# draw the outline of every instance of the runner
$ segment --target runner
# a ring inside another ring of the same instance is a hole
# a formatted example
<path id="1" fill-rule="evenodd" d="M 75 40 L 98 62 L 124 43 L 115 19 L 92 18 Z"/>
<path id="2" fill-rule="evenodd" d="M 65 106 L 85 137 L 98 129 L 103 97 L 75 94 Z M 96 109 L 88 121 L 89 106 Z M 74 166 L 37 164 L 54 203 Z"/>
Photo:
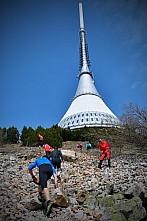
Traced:
<path id="1" fill-rule="evenodd" d="M 29 165 L 28 170 L 31 176 L 32 176 L 33 182 L 37 183 L 37 179 L 34 175 L 33 171 L 32 170 L 37 166 L 39 169 L 39 187 L 38 189 L 39 193 L 41 199 L 42 197 L 42 193 L 44 194 L 46 206 L 46 214 L 48 218 L 51 212 L 52 206 L 50 199 L 49 190 L 47 186 L 47 181 L 51 178 L 52 174 L 54 178 L 54 185 L 56 189 L 58 186 L 57 178 L 57 174 L 55 169 L 53 165 L 50 160 L 49 161 L 46 155 L 41 158 L 36 159 L 34 162 Z"/>

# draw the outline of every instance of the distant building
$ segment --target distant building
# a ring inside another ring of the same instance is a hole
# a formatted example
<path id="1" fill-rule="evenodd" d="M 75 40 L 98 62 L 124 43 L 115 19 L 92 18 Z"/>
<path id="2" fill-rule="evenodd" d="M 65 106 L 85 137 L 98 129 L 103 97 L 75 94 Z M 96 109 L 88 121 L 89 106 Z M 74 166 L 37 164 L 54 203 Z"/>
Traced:
<path id="1" fill-rule="evenodd" d="M 85 127 L 85 126 L 90 127 L 114 127 L 120 126 L 120 122 L 118 119 L 106 105 L 97 90 L 94 84 L 93 74 L 90 70 L 90 64 L 88 52 L 88 47 L 86 43 L 86 32 L 85 34 L 83 15 L 82 3 L 79 3 L 80 28 L 79 34 L 80 36 L 80 71 L 78 75 L 79 83 L 74 97 L 69 108 L 61 120 L 58 125 L 62 128 L 68 128 L 73 129 Z"/>

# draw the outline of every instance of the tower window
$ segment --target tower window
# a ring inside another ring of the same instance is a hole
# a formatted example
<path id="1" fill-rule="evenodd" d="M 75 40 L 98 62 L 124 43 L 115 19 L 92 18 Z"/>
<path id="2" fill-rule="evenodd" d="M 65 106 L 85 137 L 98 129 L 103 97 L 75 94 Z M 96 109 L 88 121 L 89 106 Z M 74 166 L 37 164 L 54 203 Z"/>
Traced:
<path id="1" fill-rule="evenodd" d="M 88 121 L 88 118 L 85 120 Z"/>

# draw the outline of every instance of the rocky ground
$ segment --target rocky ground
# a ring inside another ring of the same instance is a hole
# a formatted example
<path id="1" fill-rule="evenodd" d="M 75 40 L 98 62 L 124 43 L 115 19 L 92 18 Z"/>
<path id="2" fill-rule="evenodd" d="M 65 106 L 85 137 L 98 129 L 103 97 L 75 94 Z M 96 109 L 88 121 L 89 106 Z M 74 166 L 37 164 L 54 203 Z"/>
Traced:
<path id="1" fill-rule="evenodd" d="M 51 198 L 56 205 L 52 210 L 52 212 L 49 218 L 47 218 L 42 209 L 41 204 L 38 200 L 37 195 L 37 185 L 33 183 L 30 176 L 27 171 L 28 165 L 36 159 L 36 157 L 40 157 L 40 152 L 39 148 L 29 147 L 16 147 L 9 146 L 0 148 L 0 165 L 1 163 L 0 173 L 1 177 L 0 182 L 0 206 L 1 212 L 0 221 L 38 221 L 40 220 L 45 221 L 49 220 L 56 221 L 91 221 L 95 220 L 106 221 L 143 221 L 147 220 L 147 153 L 141 154 L 143 153 L 136 152 L 132 154 L 124 154 L 120 156 L 113 157 L 111 161 L 111 172 L 106 171 L 105 161 L 103 170 L 98 169 L 98 156 L 90 152 L 83 151 L 82 154 L 80 151 L 76 151 L 76 158 L 75 155 L 75 151 L 63 150 L 65 157 L 65 161 L 62 166 L 61 181 L 59 178 L 59 188 L 55 190 L 53 185 L 52 180 L 48 182 Z M 38 176 L 38 170 L 35 169 L 36 176 Z"/>

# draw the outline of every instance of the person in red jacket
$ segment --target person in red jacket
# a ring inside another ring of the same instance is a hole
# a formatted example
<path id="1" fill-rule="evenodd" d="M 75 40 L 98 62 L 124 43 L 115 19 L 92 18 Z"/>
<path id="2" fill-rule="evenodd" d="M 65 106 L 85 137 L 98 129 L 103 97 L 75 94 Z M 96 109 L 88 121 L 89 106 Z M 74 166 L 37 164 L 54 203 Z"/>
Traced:
<path id="1" fill-rule="evenodd" d="M 101 152 L 102 150 L 102 153 L 99 159 L 100 159 L 100 161 L 98 167 L 99 168 L 101 169 L 102 167 L 102 163 L 105 157 L 106 157 L 106 158 L 108 161 L 108 168 L 110 168 L 110 150 L 111 148 L 109 143 L 107 142 L 109 141 L 103 140 L 100 138 L 98 142 L 98 146 L 100 150 Z"/>
<path id="2" fill-rule="evenodd" d="M 50 161 L 50 157 L 52 150 L 53 152 L 53 148 L 49 145 L 48 144 L 44 144 L 42 147 L 45 151 L 46 155 Z"/>

